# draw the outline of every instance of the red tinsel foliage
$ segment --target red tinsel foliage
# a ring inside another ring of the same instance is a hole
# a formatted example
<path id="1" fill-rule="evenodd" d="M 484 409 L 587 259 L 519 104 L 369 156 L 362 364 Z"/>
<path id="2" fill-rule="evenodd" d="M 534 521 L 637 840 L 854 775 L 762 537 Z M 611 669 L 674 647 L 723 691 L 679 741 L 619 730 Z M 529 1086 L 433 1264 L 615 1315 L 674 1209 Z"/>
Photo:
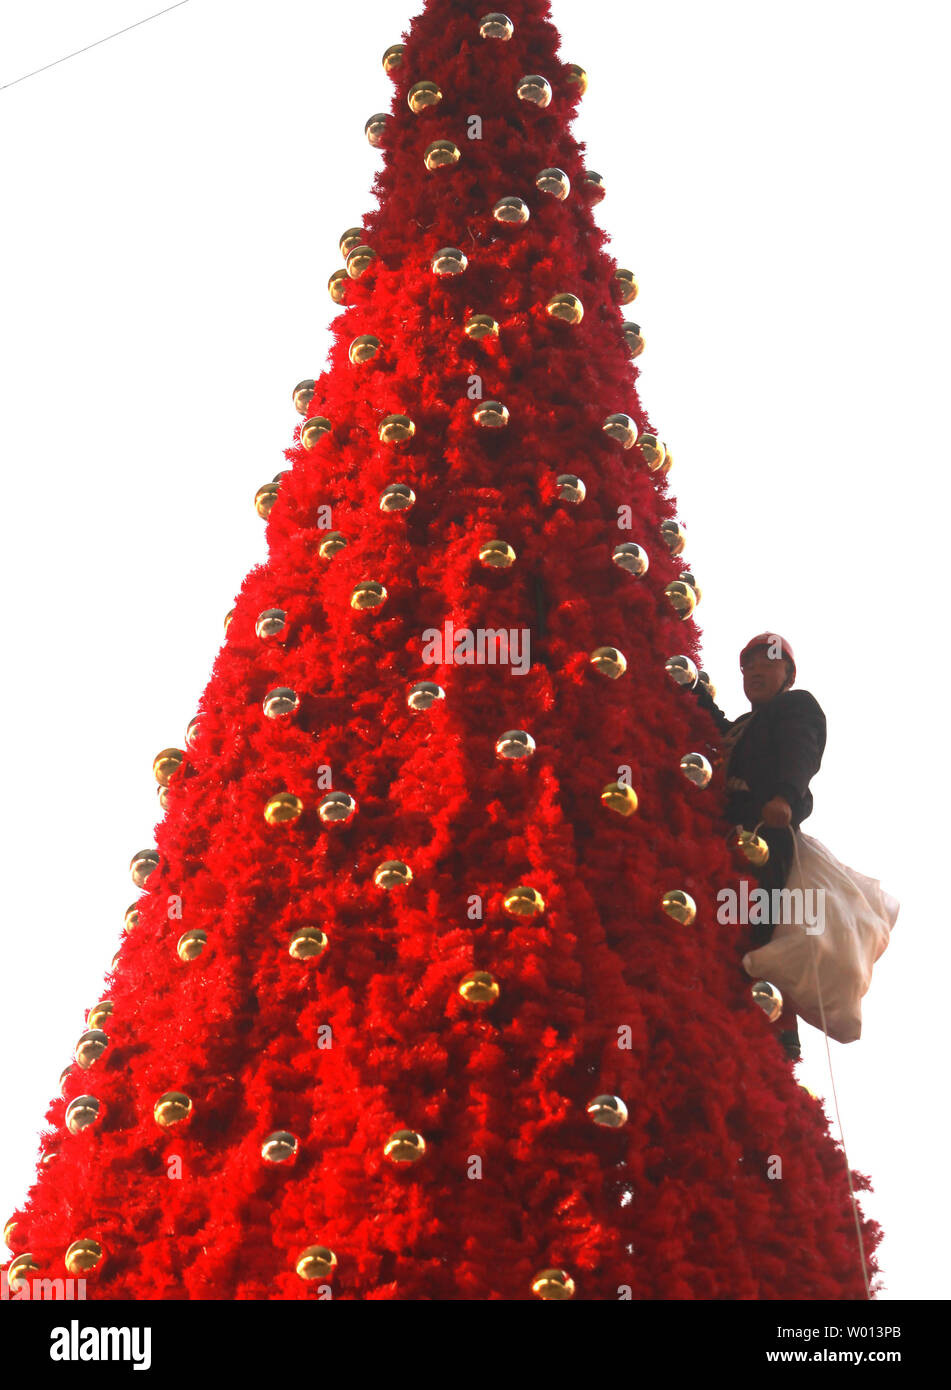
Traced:
<path id="1" fill-rule="evenodd" d="M 74 1064 L 49 1111 L 38 1175 L 10 1239 L 44 1277 L 63 1276 L 66 1248 L 88 1238 L 103 1252 L 86 1274 L 88 1298 L 530 1300 L 540 1270 L 565 1270 L 579 1299 L 863 1299 L 865 1290 L 844 1158 L 818 1102 L 799 1085 L 741 967 L 747 930 L 717 923 L 717 891 L 739 880 L 725 843 L 720 780 L 701 790 L 678 769 L 685 752 L 714 753 L 714 725 L 664 671 L 671 654 L 698 656 L 698 628 L 675 614 L 663 590 L 686 566 L 661 542 L 660 523 L 676 514 L 666 475 L 602 431 L 606 416 L 621 411 L 650 432 L 624 335 L 616 266 L 594 221 L 583 150 L 568 131 L 579 94 L 544 0 L 511 0 L 512 39 L 481 39 L 478 7 L 431 0 L 406 34 L 366 238 L 376 258 L 347 288 L 328 365 L 308 410 L 333 426 L 310 450 L 295 442 L 268 521 L 269 561 L 247 575 L 201 705 L 198 734 L 172 784 L 155 843 L 160 856 L 106 987 L 108 1048 L 87 1070 Z M 443 627 L 528 633 L 531 666 L 427 660 L 427 638 Z M 627 768 L 640 805 L 626 818 L 602 805 L 601 790 Z M 620 1096 L 630 1118 L 618 1129 L 593 1124 L 586 1107 L 599 1093 Z M 470 971 L 490 972 L 500 989 L 495 1003 L 468 1004 L 457 988 Z M 192 1098 L 189 1118 L 163 1129 L 152 1116 L 157 1098 L 172 1090 Z M 335 1252 L 333 1274 L 311 1281 L 296 1272 L 300 1252 L 314 1244 Z M 349 821 L 324 825 L 317 808 L 330 789 L 351 793 L 358 808 Z M 538 890 L 545 909 L 533 918 L 508 916 L 502 902 L 520 884 Z M 420 1161 L 398 1165 L 383 1150 L 401 1128 L 424 1136 Z M 611 561 L 616 545 L 633 539 L 650 554 L 649 572 L 637 578 Z M 297 960 L 287 946 L 300 926 L 319 927 L 329 941 L 321 956 Z M 380 442 L 379 422 L 390 413 L 411 416 L 416 434 L 399 446 Z M 100 1101 L 97 1121 L 73 1135 L 65 1107 L 83 1093 Z M 529 731 L 537 751 L 521 761 L 496 756 L 500 734 Z M 270 825 L 263 809 L 282 790 L 302 799 L 299 819 Z M 510 411 L 506 428 L 480 428 L 473 420 L 480 392 Z M 297 714 L 270 719 L 261 702 L 278 685 L 299 694 Z M 695 899 L 696 921 L 682 926 L 660 908 L 672 888 Z M 549 317 L 546 302 L 568 290 L 584 304 L 578 325 Z M 524 74 L 543 74 L 554 93 L 544 108 L 516 95 Z M 529 204 L 526 225 L 500 225 L 492 207 L 509 195 Z M 429 172 L 423 154 L 435 139 L 456 143 L 459 162 Z M 297 1136 L 295 1155 L 267 1163 L 261 1145 L 276 1130 Z M 435 276 L 430 260 L 444 246 L 466 253 L 464 274 Z M 480 545 L 501 538 L 517 555 L 507 569 L 480 564 Z M 623 652 L 627 671 L 610 680 L 589 659 L 603 645 Z M 381 512 L 382 489 L 406 483 L 417 498 L 409 511 Z M 423 79 L 439 84 L 442 100 L 414 115 L 406 94 Z M 355 610 L 350 594 L 367 579 L 386 585 L 382 607 Z M 572 189 L 563 201 L 535 187 L 540 170 L 564 169 Z M 381 889 L 374 872 L 387 859 L 410 865 L 411 883 Z M 446 692 L 428 711 L 409 708 L 407 691 L 427 679 Z M 259 638 L 255 620 L 267 608 L 287 613 L 278 639 Z M 492 314 L 500 332 L 477 342 L 463 328 L 472 313 Z M 381 340 L 373 360 L 355 366 L 347 349 L 363 333 Z M 208 934 L 200 956 L 183 961 L 175 945 L 192 928 Z M 561 500 L 556 478 L 570 472 L 585 482 L 583 502 Z M 871 1273 L 879 1227 L 860 1221 Z M 330 529 L 347 540 L 332 558 L 319 553 Z"/>

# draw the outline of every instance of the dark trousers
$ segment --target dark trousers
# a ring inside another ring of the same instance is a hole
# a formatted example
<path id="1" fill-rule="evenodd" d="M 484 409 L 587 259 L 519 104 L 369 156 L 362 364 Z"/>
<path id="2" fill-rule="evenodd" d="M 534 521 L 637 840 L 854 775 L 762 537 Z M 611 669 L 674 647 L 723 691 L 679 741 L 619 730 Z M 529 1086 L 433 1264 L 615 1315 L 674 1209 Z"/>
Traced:
<path id="1" fill-rule="evenodd" d="M 794 859 L 794 842 L 790 829 L 769 827 L 761 825 L 757 833 L 766 843 L 769 849 L 769 857 L 765 866 L 749 866 L 759 885 L 772 894 L 772 890 L 784 888 Z M 776 1025 L 781 1043 L 788 1056 L 795 1057 L 799 1050 L 799 1038 L 797 1016 L 792 1008 L 786 1007 Z M 773 920 L 771 900 L 766 912 L 766 921 L 750 925 L 751 944 L 754 949 L 766 944 L 772 937 L 777 922 Z M 746 822 L 746 828 L 753 829 L 756 823 L 754 819 Z"/>

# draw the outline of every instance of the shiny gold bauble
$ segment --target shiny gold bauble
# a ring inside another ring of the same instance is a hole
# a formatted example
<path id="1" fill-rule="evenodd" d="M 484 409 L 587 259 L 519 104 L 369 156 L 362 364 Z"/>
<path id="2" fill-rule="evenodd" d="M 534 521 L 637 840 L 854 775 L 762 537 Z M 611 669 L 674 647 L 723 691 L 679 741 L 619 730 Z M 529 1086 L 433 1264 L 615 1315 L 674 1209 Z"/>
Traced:
<path id="1" fill-rule="evenodd" d="M 388 117 L 386 113 L 374 113 L 365 124 L 365 133 L 371 146 L 378 148 L 383 144 Z"/>
<path id="2" fill-rule="evenodd" d="M 510 544 L 502 540 L 495 539 L 485 542 L 480 546 L 478 554 L 479 561 L 482 566 L 488 568 L 508 568 L 516 562 L 516 553 Z"/>
<path id="3" fill-rule="evenodd" d="M 504 760 L 521 760 L 531 758 L 536 750 L 536 743 L 531 734 L 524 730 L 509 730 L 502 734 L 496 741 L 495 750 L 497 757 Z"/>
<path id="4" fill-rule="evenodd" d="M 98 1002 L 87 1014 L 87 1029 L 101 1029 L 114 1013 L 114 1005 L 112 1000 L 105 999 Z"/>
<path id="5" fill-rule="evenodd" d="M 502 224 L 515 225 L 524 225 L 530 220 L 530 209 L 522 198 L 515 196 L 505 196 L 494 205 L 492 214 L 495 221 Z"/>
<path id="6" fill-rule="evenodd" d="M 559 292 L 550 298 L 545 305 L 545 311 L 550 317 L 570 325 L 576 325 L 582 321 L 584 314 L 583 304 L 577 296 L 570 292 Z"/>
<path id="7" fill-rule="evenodd" d="M 159 868 L 160 858 L 156 849 L 147 849 L 136 853 L 130 862 L 130 870 L 133 881 L 140 888 L 145 886 L 149 878 Z"/>
<path id="8" fill-rule="evenodd" d="M 32 1254 L 24 1253 L 15 1257 L 10 1263 L 6 1272 L 6 1278 L 10 1290 L 16 1292 L 34 1276 L 40 1274 L 40 1268 Z"/>
<path id="9" fill-rule="evenodd" d="M 387 486 L 380 495 L 379 506 L 381 511 L 388 514 L 402 512 L 410 509 L 415 504 L 416 495 L 413 489 L 408 484 L 394 483 Z"/>
<path id="10" fill-rule="evenodd" d="M 339 249 L 345 259 L 356 247 L 366 244 L 366 233 L 362 227 L 353 227 L 347 229 L 341 236 L 339 240 Z M 302 415 L 307 413 L 303 410 Z"/>
<path id="11" fill-rule="evenodd" d="M 410 709 L 416 712 L 426 712 L 435 704 L 446 699 L 446 691 L 435 682 L 427 681 L 421 681 L 413 685 L 407 693 L 407 704 Z"/>
<path id="12" fill-rule="evenodd" d="M 645 550 L 639 545 L 633 542 L 625 542 L 616 546 L 612 555 L 612 560 L 617 566 L 636 577 L 642 577 L 649 570 L 649 559 Z"/>
<path id="13" fill-rule="evenodd" d="M 624 321 L 622 325 L 622 330 L 631 358 L 637 358 L 643 353 L 645 346 L 645 341 L 639 326 L 632 321 Z"/>
<path id="14" fill-rule="evenodd" d="M 277 499 L 279 490 L 279 480 L 275 479 L 270 482 L 262 485 L 256 492 L 254 500 L 255 509 L 258 515 L 265 519 L 268 517 Z"/>
<path id="15" fill-rule="evenodd" d="M 467 1003 L 479 1005 L 494 1003 L 500 996 L 500 987 L 495 977 L 488 972 L 480 971 L 473 971 L 466 975 L 459 983 L 457 992 Z"/>
<path id="16" fill-rule="evenodd" d="M 183 1093 L 172 1091 L 162 1095 L 156 1102 L 153 1111 L 153 1115 L 156 1122 L 160 1127 L 167 1128 L 179 1123 L 186 1119 L 192 1111 L 192 1100 Z"/>
<path id="17" fill-rule="evenodd" d="M 532 1292 L 542 1300 L 551 1301 L 562 1301 L 572 1298 L 575 1292 L 575 1284 L 571 1276 L 561 1269 L 552 1268 L 540 1271 L 535 1277 L 532 1283 Z"/>
<path id="18" fill-rule="evenodd" d="M 235 610 L 233 607 L 225 616 L 223 625 L 226 632 L 234 616 Z"/>
<path id="19" fill-rule="evenodd" d="M 482 17 L 479 23 L 479 34 L 482 39 L 497 39 L 505 41 L 510 40 L 514 33 L 514 25 L 511 19 L 503 13 L 497 12 L 491 12 Z"/>
<path id="20" fill-rule="evenodd" d="M 595 202 L 600 202 L 604 197 L 606 193 L 605 183 L 603 177 L 598 173 L 592 170 L 586 170 L 584 176 L 584 187 Z"/>
<path id="21" fill-rule="evenodd" d="M 267 1136 L 261 1147 L 261 1156 L 266 1162 L 274 1164 L 285 1162 L 296 1155 L 298 1148 L 298 1139 L 292 1134 L 285 1131 L 277 1131 Z"/>
<path id="22" fill-rule="evenodd" d="M 61 1094 L 65 1095 L 65 1084 L 72 1072 L 72 1065 L 68 1065 L 62 1072 L 59 1079 L 59 1086 Z"/>
<path id="23" fill-rule="evenodd" d="M 10 1218 L 4 1226 L 3 1236 L 4 1242 L 12 1252 L 15 1248 L 13 1243 L 16 1237 L 16 1232 L 18 1224 L 15 1218 Z"/>
<path id="24" fill-rule="evenodd" d="M 286 611 L 275 608 L 262 611 L 257 618 L 255 625 L 256 635 L 263 640 L 272 639 L 284 633 L 286 628 Z"/>
<path id="25" fill-rule="evenodd" d="M 358 279 L 369 269 L 376 257 L 376 252 L 370 247 L 366 245 L 358 245 L 346 256 L 346 268 L 349 279 Z"/>
<path id="26" fill-rule="evenodd" d="M 684 550 L 686 543 L 686 532 L 680 523 L 673 519 L 665 519 L 660 526 L 660 536 L 671 555 L 679 555 Z"/>
<path id="27" fill-rule="evenodd" d="M 615 413 L 606 417 L 602 425 L 602 430 L 608 437 L 617 441 L 626 449 L 630 448 L 635 444 L 637 437 L 637 425 L 633 418 L 625 413 Z"/>
<path id="28" fill-rule="evenodd" d="M 316 381 L 312 379 L 305 379 L 297 384 L 292 392 L 293 403 L 298 413 L 302 416 L 306 417 L 308 409 L 316 390 Z"/>
<path id="29" fill-rule="evenodd" d="M 350 607 L 359 611 L 374 610 L 382 606 L 388 597 L 388 592 L 384 585 L 376 581 L 364 580 L 355 586 L 350 597 Z"/>
<path id="30" fill-rule="evenodd" d="M 623 1100 L 615 1095 L 603 1094 L 595 1097 L 586 1107 L 586 1112 L 593 1122 L 598 1126 L 617 1129 L 623 1127 L 628 1119 L 628 1110 Z"/>
<path id="31" fill-rule="evenodd" d="M 608 646 L 596 648 L 589 657 L 590 663 L 598 673 L 611 679 L 616 679 L 623 675 L 627 668 L 626 658 L 618 649 Z"/>
<path id="32" fill-rule="evenodd" d="M 332 430 L 332 424 L 326 417 L 316 416 L 310 416 L 301 427 L 300 441 L 305 449 L 310 450 L 317 446 L 321 439 Z"/>
<path id="33" fill-rule="evenodd" d="M 283 718 L 296 714 L 300 707 L 300 699 L 294 690 L 286 687 L 278 687 L 267 692 L 262 703 L 264 714 L 271 719 Z"/>
<path id="34" fill-rule="evenodd" d="M 706 788 L 709 784 L 713 775 L 712 767 L 708 759 L 700 753 L 692 752 L 683 756 L 680 761 L 680 769 L 688 781 L 701 788 Z"/>
<path id="35" fill-rule="evenodd" d="M 207 934 L 203 929 L 192 928 L 181 935 L 176 946 L 177 954 L 182 961 L 189 962 L 198 958 L 202 953 L 207 942 Z"/>
<path id="36" fill-rule="evenodd" d="M 66 1108 L 65 1117 L 66 1126 L 72 1134 L 78 1134 L 96 1122 L 100 1113 L 100 1102 L 96 1097 L 89 1095 L 83 1095 L 73 1099 Z"/>
<path id="37" fill-rule="evenodd" d="M 623 268 L 618 268 L 615 272 L 614 279 L 617 289 L 617 296 L 621 304 L 625 305 L 631 302 L 638 296 L 638 284 L 634 272 Z"/>
<path id="38" fill-rule="evenodd" d="M 442 100 L 443 94 L 439 87 L 435 82 L 424 80 L 413 85 L 410 89 L 407 96 L 407 102 L 413 114 L 418 114 L 428 108 L 436 105 Z"/>
<path id="39" fill-rule="evenodd" d="M 347 540 L 340 531 L 330 531 L 323 539 L 318 546 L 318 556 L 323 559 L 331 559 L 347 545 Z"/>
<path id="40" fill-rule="evenodd" d="M 298 1255 L 295 1268 L 299 1278 L 310 1281 L 328 1278 L 333 1272 L 337 1265 L 337 1257 L 333 1251 L 323 1246 L 313 1245 L 307 1247 Z"/>
<path id="41" fill-rule="evenodd" d="M 577 505 L 584 501 L 586 494 L 585 484 L 577 475 L 569 474 L 561 474 L 556 479 L 559 500 Z"/>
<path id="42" fill-rule="evenodd" d="M 535 74 L 530 74 L 521 78 L 516 87 L 516 93 L 519 99 L 542 108 L 547 107 L 550 103 L 552 96 L 552 88 L 548 81 L 542 76 Z"/>
<path id="43" fill-rule="evenodd" d="M 508 425 L 510 417 L 507 407 L 499 401 L 490 401 L 486 400 L 478 403 L 471 414 L 475 424 L 483 428 L 501 428 Z"/>
<path id="44" fill-rule="evenodd" d="M 426 1151 L 426 1144 L 422 1135 L 413 1130 L 401 1129 L 391 1134 L 384 1147 L 384 1156 L 395 1164 L 406 1165 L 415 1163 L 423 1157 Z"/>
<path id="45" fill-rule="evenodd" d="M 662 468 L 666 454 L 666 448 L 662 441 L 655 434 L 645 431 L 638 435 L 636 443 L 650 471 L 656 471 Z"/>
<path id="46" fill-rule="evenodd" d="M 325 951 L 329 943 L 327 935 L 321 929 L 311 926 L 304 926 L 296 929 L 292 934 L 289 943 L 288 952 L 293 958 L 302 960 L 318 957 Z"/>
<path id="47" fill-rule="evenodd" d="M 663 895 L 661 906 L 663 911 L 674 920 L 683 925 L 690 926 L 696 918 L 696 905 L 691 896 L 682 890 L 670 890 Z"/>
<path id="48" fill-rule="evenodd" d="M 140 912 L 137 904 L 131 904 L 126 910 L 124 917 L 124 931 L 131 932 L 139 925 L 140 919 Z"/>
<path id="49" fill-rule="evenodd" d="M 59 1150 L 55 1149 L 48 1150 L 41 1158 L 40 1162 L 43 1167 L 47 1166 L 56 1160 L 59 1154 Z"/>
<path id="50" fill-rule="evenodd" d="M 383 54 L 382 63 L 385 72 L 390 75 L 399 69 L 403 64 L 405 56 L 405 44 L 397 43 L 387 48 Z"/>
<path id="51" fill-rule="evenodd" d="M 757 867 L 765 865 L 769 859 L 769 847 L 766 841 L 759 836 L 753 831 L 738 826 L 732 835 L 732 844 L 748 862 Z"/>
<path id="52" fill-rule="evenodd" d="M 185 756 L 184 750 L 176 748 L 165 748 L 153 759 L 153 773 L 157 782 L 162 786 L 167 786 L 173 775 L 183 763 Z"/>
<path id="53" fill-rule="evenodd" d="M 685 571 L 680 575 L 680 579 L 691 586 L 695 593 L 697 604 L 701 601 L 702 591 L 692 572 Z"/>
<path id="54" fill-rule="evenodd" d="M 349 348 L 349 360 L 356 365 L 362 365 L 374 358 L 381 348 L 381 341 L 372 334 L 363 334 L 354 339 Z"/>
<path id="55" fill-rule="evenodd" d="M 529 885 L 519 885 L 507 891 L 503 900 L 503 908 L 507 915 L 516 918 L 532 918 L 544 912 L 546 904 L 544 899 L 539 891 Z"/>
<path id="56" fill-rule="evenodd" d="M 84 1032 L 80 1037 L 76 1045 L 75 1054 L 78 1065 L 84 1070 L 88 1069 L 102 1056 L 108 1045 L 109 1039 L 106 1033 L 98 1028 L 91 1028 Z"/>
<path id="57" fill-rule="evenodd" d="M 266 822 L 270 825 L 284 824 L 299 819 L 304 809 L 302 800 L 294 794 L 288 791 L 283 791 L 272 796 L 266 804 L 263 812 Z"/>
<path id="58" fill-rule="evenodd" d="M 665 670 L 676 685 L 693 687 L 697 684 L 698 674 L 696 666 L 690 658 L 684 655 L 676 655 L 669 658 L 665 664 Z"/>
<path id="59" fill-rule="evenodd" d="M 197 748 L 200 731 L 200 718 L 196 715 L 190 720 L 185 732 L 185 742 L 187 747 L 193 749 Z"/>
<path id="60" fill-rule="evenodd" d="M 345 268 L 341 268 L 332 273 L 328 281 L 328 290 L 333 301 L 338 304 L 344 303 L 350 278 Z"/>
<path id="61" fill-rule="evenodd" d="M 568 64 L 567 82 L 572 86 L 577 87 L 579 95 L 583 95 L 586 91 L 588 86 L 588 79 L 587 74 L 583 68 L 576 64 Z"/>
<path id="62" fill-rule="evenodd" d="M 696 594 L 692 587 L 681 580 L 676 580 L 666 586 L 664 592 L 674 611 L 682 620 L 690 617 L 696 606 Z"/>
<path id="63" fill-rule="evenodd" d="M 460 274 L 466 270 L 468 263 L 467 258 L 461 249 L 452 247 L 444 247 L 435 253 L 431 261 L 431 269 L 434 274 L 442 276 L 450 276 Z"/>
<path id="64" fill-rule="evenodd" d="M 413 877 L 412 871 L 409 865 L 402 861 L 388 860 L 379 864 L 374 871 L 374 883 L 379 887 L 388 891 L 396 887 L 405 886 L 411 882 Z"/>
<path id="65" fill-rule="evenodd" d="M 489 314 L 473 314 L 465 321 L 464 330 L 469 338 L 475 341 L 480 341 L 490 336 L 499 337 L 499 323 Z"/>
<path id="66" fill-rule="evenodd" d="M 697 677 L 699 684 L 703 686 L 712 701 L 716 699 L 716 688 L 713 684 L 707 672 L 703 670 L 700 670 Z"/>
<path id="67" fill-rule="evenodd" d="M 461 158 L 461 151 L 455 143 L 446 139 L 440 139 L 430 143 L 423 155 L 425 168 L 431 172 L 445 167 L 450 167 L 458 163 Z"/>
<path id="68" fill-rule="evenodd" d="M 70 1275 L 82 1274 L 96 1267 L 102 1258 L 103 1252 L 102 1246 L 97 1242 L 88 1238 L 82 1238 L 72 1242 L 65 1252 L 64 1261 L 66 1269 Z"/>
<path id="69" fill-rule="evenodd" d="M 402 414 L 392 414 L 384 417 L 378 428 L 378 439 L 385 444 L 398 444 L 407 441 L 413 437 L 416 429 L 415 424 L 411 418 Z"/>
<path id="70" fill-rule="evenodd" d="M 769 981 L 761 980 L 754 983 L 751 988 L 751 995 L 754 1001 L 764 1012 L 771 1023 L 778 1020 L 782 1014 L 784 1005 L 782 995 L 779 989 Z"/>
<path id="71" fill-rule="evenodd" d="M 560 200 L 566 199 L 570 192 L 570 181 L 566 171 L 556 167 L 550 167 L 540 171 L 536 178 L 536 185 L 540 191 L 555 197 Z"/>
<path id="72" fill-rule="evenodd" d="M 603 788 L 601 795 L 601 801 L 611 811 L 624 817 L 628 817 L 636 812 L 638 805 L 638 797 L 632 788 L 622 783 L 612 782 Z"/>
<path id="73" fill-rule="evenodd" d="M 357 811 L 357 803 L 351 795 L 342 791 L 332 791 L 325 795 L 318 804 L 317 810 L 319 818 L 323 824 L 332 824 L 345 823 L 351 820 Z"/>

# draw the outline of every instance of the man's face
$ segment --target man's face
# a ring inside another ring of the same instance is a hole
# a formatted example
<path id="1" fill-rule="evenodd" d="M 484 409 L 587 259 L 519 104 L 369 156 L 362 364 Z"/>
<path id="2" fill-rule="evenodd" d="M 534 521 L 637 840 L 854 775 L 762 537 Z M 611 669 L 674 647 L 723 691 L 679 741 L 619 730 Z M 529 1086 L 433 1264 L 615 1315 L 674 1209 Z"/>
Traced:
<path id="1" fill-rule="evenodd" d="M 788 673 L 785 658 L 769 656 L 766 646 L 756 648 L 747 655 L 742 666 L 744 692 L 754 708 L 766 703 L 778 693 L 787 681 Z"/>

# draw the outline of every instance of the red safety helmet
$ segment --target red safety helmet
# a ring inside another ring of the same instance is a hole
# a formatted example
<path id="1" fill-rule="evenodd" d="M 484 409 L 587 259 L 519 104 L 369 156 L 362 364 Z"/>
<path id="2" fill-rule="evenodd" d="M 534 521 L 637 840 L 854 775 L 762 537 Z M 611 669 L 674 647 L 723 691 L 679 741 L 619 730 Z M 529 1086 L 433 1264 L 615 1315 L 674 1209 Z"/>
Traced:
<path id="1" fill-rule="evenodd" d="M 745 657 L 754 649 L 765 646 L 774 647 L 778 644 L 783 658 L 790 663 L 792 670 L 790 678 L 790 684 L 795 680 L 796 672 L 796 663 L 792 649 L 788 642 L 778 634 L 769 632 L 759 634 L 750 640 L 742 650 L 739 657 L 740 666 L 743 667 Z"/>

